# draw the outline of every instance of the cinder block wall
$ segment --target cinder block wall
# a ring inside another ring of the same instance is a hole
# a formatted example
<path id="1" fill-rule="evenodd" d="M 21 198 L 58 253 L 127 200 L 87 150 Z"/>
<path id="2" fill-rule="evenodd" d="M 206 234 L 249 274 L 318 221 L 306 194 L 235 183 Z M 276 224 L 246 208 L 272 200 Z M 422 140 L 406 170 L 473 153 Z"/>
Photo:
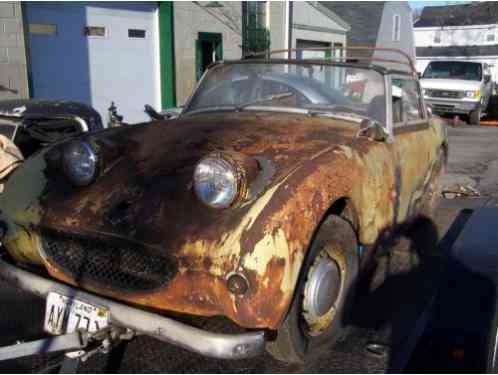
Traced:
<path id="1" fill-rule="evenodd" d="M 20 2 L 0 2 L 0 100 L 20 98 L 25 98 L 29 97 L 25 43 L 23 31 L 22 11 Z"/>
<path id="2" fill-rule="evenodd" d="M 176 87 L 177 103 L 180 105 L 184 104 L 196 86 L 196 41 L 199 32 L 222 33 L 223 55 L 224 60 L 240 59 L 242 54 L 242 7 L 241 2 L 221 2 L 222 8 L 205 8 L 206 2 L 188 2 L 174 2 L 173 7 L 174 15 L 176 74 Z"/>

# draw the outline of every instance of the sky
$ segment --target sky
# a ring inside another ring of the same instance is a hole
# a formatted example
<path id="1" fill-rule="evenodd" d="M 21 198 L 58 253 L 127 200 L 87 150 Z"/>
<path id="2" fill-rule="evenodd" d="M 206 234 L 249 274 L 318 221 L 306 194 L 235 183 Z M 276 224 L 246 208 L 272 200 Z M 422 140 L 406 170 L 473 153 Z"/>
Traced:
<path id="1" fill-rule="evenodd" d="M 445 5 L 462 3 L 469 2 L 467 1 L 409 1 L 410 6 L 414 9 L 418 8 L 422 8 L 425 6 L 432 6 Z"/>

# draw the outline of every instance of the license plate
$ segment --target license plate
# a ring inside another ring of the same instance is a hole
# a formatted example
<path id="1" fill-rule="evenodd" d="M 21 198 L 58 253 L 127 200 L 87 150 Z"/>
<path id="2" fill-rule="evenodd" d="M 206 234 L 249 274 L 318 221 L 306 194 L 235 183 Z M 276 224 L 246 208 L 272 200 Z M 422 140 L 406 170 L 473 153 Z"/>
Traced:
<path id="1" fill-rule="evenodd" d="M 56 335 L 73 332 L 80 328 L 84 329 L 88 332 L 95 332 L 107 326 L 109 321 L 109 311 L 104 308 L 92 305 L 82 301 L 64 296 L 57 293 L 51 292 L 48 296 L 46 302 L 46 310 L 44 324 L 44 330 L 51 334 Z"/>

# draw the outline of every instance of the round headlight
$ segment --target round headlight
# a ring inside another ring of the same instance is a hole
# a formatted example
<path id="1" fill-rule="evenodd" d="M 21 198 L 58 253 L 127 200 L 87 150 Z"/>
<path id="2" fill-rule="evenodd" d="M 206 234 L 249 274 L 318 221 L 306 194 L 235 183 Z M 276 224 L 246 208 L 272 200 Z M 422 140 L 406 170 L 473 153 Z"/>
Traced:
<path id="1" fill-rule="evenodd" d="M 91 183 L 95 178 L 97 171 L 97 157 L 95 152 L 91 146 L 85 142 L 74 141 L 66 145 L 63 155 L 63 170 L 70 182 L 77 186 L 85 186 Z"/>
<path id="2" fill-rule="evenodd" d="M 194 188 L 197 195 L 200 200 L 207 205 L 216 208 L 226 208 L 230 206 L 238 196 L 238 190 L 237 173 L 234 167 L 227 161 L 222 158 L 208 156 L 200 161 L 197 165 L 194 172 Z"/>

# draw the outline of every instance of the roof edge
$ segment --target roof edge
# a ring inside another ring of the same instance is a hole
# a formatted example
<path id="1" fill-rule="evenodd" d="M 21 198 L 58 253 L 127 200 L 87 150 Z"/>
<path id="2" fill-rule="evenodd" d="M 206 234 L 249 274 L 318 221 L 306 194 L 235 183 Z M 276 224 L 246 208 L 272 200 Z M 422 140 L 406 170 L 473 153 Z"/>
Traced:
<path id="1" fill-rule="evenodd" d="M 346 33 L 347 32 L 351 30 L 351 26 L 339 16 L 334 12 L 330 9 L 324 6 L 317 1 L 307 1 L 307 3 L 323 14 L 325 15 L 332 20 L 338 23 L 341 27 L 345 28 Z"/>

